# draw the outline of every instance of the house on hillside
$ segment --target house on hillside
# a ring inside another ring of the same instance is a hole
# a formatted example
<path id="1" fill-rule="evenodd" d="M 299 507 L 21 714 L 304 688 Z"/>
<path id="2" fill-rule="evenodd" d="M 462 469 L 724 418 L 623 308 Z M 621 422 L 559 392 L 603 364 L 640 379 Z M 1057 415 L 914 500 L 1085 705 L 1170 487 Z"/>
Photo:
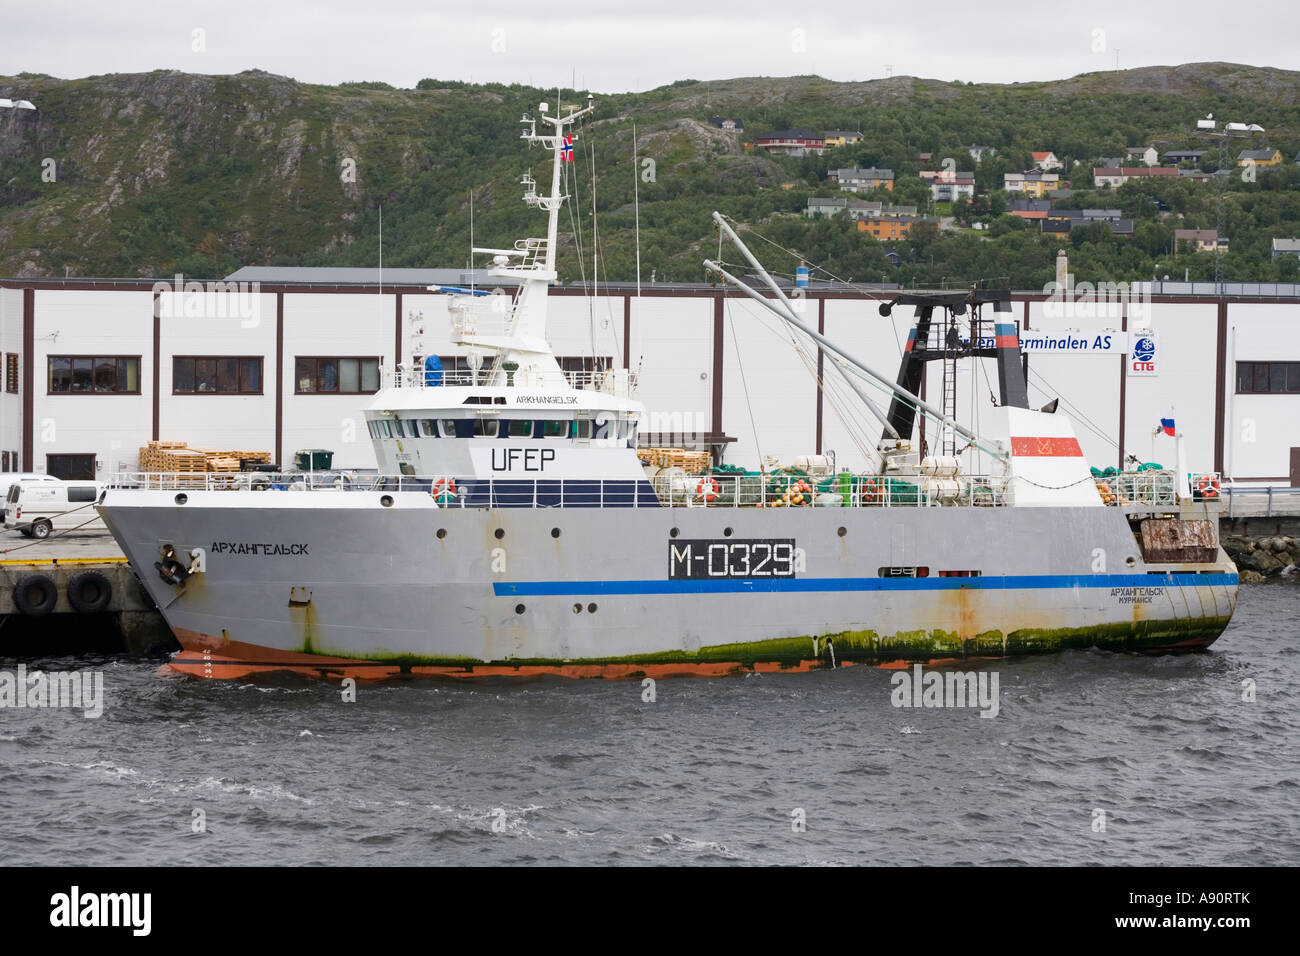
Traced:
<path id="1" fill-rule="evenodd" d="M 1272 241 L 1272 249 L 1271 258 L 1275 260 L 1284 255 L 1291 255 L 1300 257 L 1300 239 L 1294 238 L 1274 238 Z"/>
<path id="2" fill-rule="evenodd" d="M 1141 162 L 1148 167 L 1155 166 L 1158 161 L 1158 153 L 1153 146 L 1148 145 L 1144 146 L 1130 147 L 1126 149 L 1126 155 L 1129 160 L 1136 160 Z"/>
<path id="3" fill-rule="evenodd" d="M 1099 188 L 1106 186 L 1117 188 L 1132 178 L 1164 176 L 1165 177 L 1179 177 L 1180 171 L 1174 167 L 1099 167 L 1093 169 L 1094 187 Z"/>
<path id="4" fill-rule="evenodd" d="M 1189 162 L 1199 165 L 1203 156 L 1205 151 L 1201 150 L 1172 150 L 1164 153 L 1164 160 L 1166 164 L 1176 165 L 1182 162 Z"/>
<path id="5" fill-rule="evenodd" d="M 937 202 L 954 202 L 960 199 L 973 199 L 975 194 L 975 186 L 974 173 L 970 171 L 953 171 L 946 170 L 921 170 L 917 175 L 928 184 L 931 190 L 932 199 Z"/>
<path id="6" fill-rule="evenodd" d="M 827 130 L 824 135 L 824 140 L 826 147 L 833 147 L 857 144 L 863 140 L 863 134 L 859 131 Z"/>
<path id="7" fill-rule="evenodd" d="M 877 188 L 884 188 L 892 191 L 894 187 L 894 174 L 892 170 L 872 167 L 867 169 L 853 168 L 844 168 L 828 171 L 828 181 L 838 184 L 840 191 L 857 192 L 864 192 Z"/>
<path id="8" fill-rule="evenodd" d="M 1059 174 L 1044 172 L 1040 170 L 1031 170 L 1021 173 L 1004 173 L 1004 189 L 1009 192 L 1020 193 L 1036 198 L 1044 198 L 1047 191 L 1058 188 L 1060 180 Z"/>
<path id="9" fill-rule="evenodd" d="M 878 239 L 885 240 L 905 239 L 909 237 L 914 226 L 920 223 L 927 222 L 940 223 L 937 218 L 929 217 L 907 216 L 889 217 L 883 216 L 876 218 L 866 218 L 858 221 L 858 229 L 869 234 Z"/>
<path id="10" fill-rule="evenodd" d="M 1237 165 L 1244 167 L 1252 163 L 1256 166 L 1275 166 L 1282 163 L 1283 157 L 1279 150 L 1266 148 L 1255 150 L 1244 150 L 1237 156 Z"/>
<path id="11" fill-rule="evenodd" d="M 731 131 L 743 131 L 744 125 L 742 121 L 736 118 L 710 117 L 708 121 L 710 125 L 714 126 L 721 129 Z"/>
<path id="12" fill-rule="evenodd" d="M 1120 218 L 1120 210 L 1098 210 L 1058 209 L 1051 212 L 1041 220 L 1040 226 L 1042 233 L 1068 236 L 1073 228 L 1084 227 L 1097 223 L 1108 225 L 1113 235 L 1120 236 L 1132 236 L 1134 229 L 1133 220 Z"/>
<path id="13" fill-rule="evenodd" d="M 805 213 L 810 219 L 819 216 L 833 216 L 845 211 L 849 218 L 857 220 L 881 216 L 884 204 L 878 201 L 866 201 L 848 197 L 809 197 Z"/>
<path id="14" fill-rule="evenodd" d="M 1063 168 L 1063 164 L 1052 151 L 1033 151 L 1032 155 L 1034 166 L 1040 170 L 1047 171 Z"/>
<path id="15" fill-rule="evenodd" d="M 1045 218 L 1051 208 L 1051 202 L 1047 199 L 1014 199 L 1008 201 L 1006 207 L 1006 213 L 1028 220 L 1036 220 Z"/>
<path id="16" fill-rule="evenodd" d="M 823 135 L 806 129 L 777 130 L 757 139 L 756 146 L 771 154 L 778 153 L 798 157 L 810 154 L 821 155 L 825 149 L 825 141 Z"/>
<path id="17" fill-rule="evenodd" d="M 1219 249 L 1228 250 L 1228 238 L 1220 239 L 1216 229 L 1175 229 L 1174 233 L 1175 249 L 1179 248 L 1180 244 L 1185 240 L 1192 252 L 1213 252 Z"/>
<path id="18" fill-rule="evenodd" d="M 1208 174 L 1199 169 L 1194 168 L 1190 169 L 1183 169 L 1179 168 L 1179 176 L 1192 182 L 1201 183 L 1209 182 L 1212 174 Z"/>
<path id="19" fill-rule="evenodd" d="M 807 201 L 805 215 L 810 218 L 815 218 L 819 216 L 835 216 L 846 209 L 849 201 L 848 197 L 810 197 Z"/>

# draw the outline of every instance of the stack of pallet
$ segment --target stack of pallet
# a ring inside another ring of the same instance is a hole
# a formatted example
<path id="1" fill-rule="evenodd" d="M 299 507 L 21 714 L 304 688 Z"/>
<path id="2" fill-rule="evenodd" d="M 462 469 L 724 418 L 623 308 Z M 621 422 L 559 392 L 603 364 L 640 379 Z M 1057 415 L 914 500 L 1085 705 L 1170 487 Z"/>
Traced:
<path id="1" fill-rule="evenodd" d="M 689 474 L 703 472 L 709 468 L 711 457 L 708 451 L 690 451 L 678 448 L 639 448 L 638 453 L 642 460 L 662 468 L 671 467 L 680 467 Z"/>
<path id="2" fill-rule="evenodd" d="M 166 452 L 184 448 L 186 443 L 178 441 L 151 441 L 145 446 L 140 448 L 138 461 L 139 465 L 139 470 L 147 472 L 159 472 L 169 470 L 165 467 L 163 457 Z"/>
<path id="3" fill-rule="evenodd" d="M 228 473 L 241 471 L 241 458 L 269 464 L 272 456 L 268 451 L 222 450 L 187 446 L 183 441 L 152 441 L 139 452 L 139 466 L 141 471 L 156 472 L 201 473 L 207 472 Z"/>

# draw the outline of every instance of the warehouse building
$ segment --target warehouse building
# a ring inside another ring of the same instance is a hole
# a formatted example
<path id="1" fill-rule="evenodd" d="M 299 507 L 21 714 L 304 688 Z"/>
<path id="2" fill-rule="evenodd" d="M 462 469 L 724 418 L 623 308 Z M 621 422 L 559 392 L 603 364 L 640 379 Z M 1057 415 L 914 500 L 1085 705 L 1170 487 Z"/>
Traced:
<path id="1" fill-rule="evenodd" d="M 463 361 L 462 350 L 451 346 L 446 298 L 427 286 L 485 284 L 485 276 L 437 270 L 243 269 L 224 282 L 188 286 L 173 281 L 0 279 L 0 349 L 4 354 L 4 390 L 0 397 L 0 471 L 32 470 L 76 478 L 137 469 L 139 448 L 151 440 L 188 442 L 191 446 L 267 451 L 273 461 L 289 465 L 297 449 L 330 449 L 337 468 L 376 467 L 360 408 L 404 360 L 417 324 L 447 361 Z M 1300 288 L 1230 285 L 1222 295 L 1194 284 L 1157 284 L 1142 303 L 1099 303 L 1082 294 L 1066 308 L 1040 293 L 1014 294 L 1011 313 L 1027 351 L 1031 402 L 1041 405 L 1060 397 L 1092 465 L 1119 465 L 1126 457 L 1173 462 L 1172 442 L 1155 434 L 1162 419 L 1175 418 L 1193 471 L 1216 471 L 1233 480 L 1300 486 Z M 553 289 L 550 312 L 551 343 L 568 368 L 586 368 L 599 360 L 639 372 L 638 395 L 650 413 L 640 432 L 649 441 L 713 449 L 734 465 L 834 451 L 840 467 L 865 468 L 878 428 L 863 411 L 826 398 L 816 381 L 830 374 L 826 358 L 754 302 L 713 287 L 648 285 L 640 289 L 613 285 L 592 298 L 574 288 Z M 811 288 L 797 301 L 807 322 L 893 379 L 910 325 L 908 307 L 880 316 L 878 294 Z M 977 430 L 998 380 L 989 361 L 958 366 L 956 417 Z M 942 393 L 941 363 L 933 362 L 925 386 L 931 400 Z M 1136 370 L 1131 342 L 1152 353 Z"/>

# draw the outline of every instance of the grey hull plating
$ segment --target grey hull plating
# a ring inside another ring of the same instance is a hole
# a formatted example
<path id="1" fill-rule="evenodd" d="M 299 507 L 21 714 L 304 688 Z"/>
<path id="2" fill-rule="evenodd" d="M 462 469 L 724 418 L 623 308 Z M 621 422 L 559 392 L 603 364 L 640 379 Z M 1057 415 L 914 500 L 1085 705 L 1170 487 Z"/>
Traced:
<path id="1" fill-rule="evenodd" d="M 468 667 L 490 664 L 655 663 L 865 661 L 997 656 L 1085 646 L 1138 649 L 1206 646 L 1222 632 L 1236 604 L 1237 569 L 1221 550 L 1211 564 L 1147 564 L 1123 513 L 1113 508 L 835 508 L 437 509 L 426 494 L 393 493 L 388 507 L 372 492 L 347 493 L 348 507 L 311 507 L 321 493 L 287 494 L 284 508 L 267 501 L 272 492 L 194 491 L 180 507 L 169 492 L 113 490 L 100 510 L 186 650 L 216 652 L 235 647 L 354 660 Z M 738 542 L 777 539 L 794 542 L 791 576 L 728 576 L 670 577 L 671 546 L 688 541 Z M 152 567 L 165 543 L 182 556 L 199 549 L 204 568 L 178 588 L 164 583 Z M 881 576 L 881 568 L 928 568 L 925 578 Z"/>

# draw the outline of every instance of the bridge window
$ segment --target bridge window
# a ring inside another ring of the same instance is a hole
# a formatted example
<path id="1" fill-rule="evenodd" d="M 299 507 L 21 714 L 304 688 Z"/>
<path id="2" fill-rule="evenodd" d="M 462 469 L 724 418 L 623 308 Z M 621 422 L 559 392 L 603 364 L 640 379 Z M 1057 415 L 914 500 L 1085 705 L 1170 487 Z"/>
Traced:
<path id="1" fill-rule="evenodd" d="M 508 422 L 507 431 L 508 437 L 515 438 L 527 438 L 531 437 L 533 430 L 533 422 L 530 420 L 510 419 Z"/>
<path id="2" fill-rule="evenodd" d="M 570 422 L 566 421 L 550 420 L 541 422 L 542 428 L 541 436 L 549 438 L 558 437 L 568 437 L 570 430 Z"/>
<path id="3" fill-rule="evenodd" d="M 473 435 L 477 438 L 494 438 L 498 437 L 499 426 L 500 422 L 496 419 L 481 418 L 475 418 L 473 425 Z"/>
<path id="4" fill-rule="evenodd" d="M 436 421 L 429 419 L 419 420 L 420 433 L 422 437 L 438 437 Z"/>
<path id="5" fill-rule="evenodd" d="M 582 440 L 590 439 L 592 436 L 593 424 L 591 419 L 586 417 L 579 417 L 574 420 L 572 437 Z"/>

